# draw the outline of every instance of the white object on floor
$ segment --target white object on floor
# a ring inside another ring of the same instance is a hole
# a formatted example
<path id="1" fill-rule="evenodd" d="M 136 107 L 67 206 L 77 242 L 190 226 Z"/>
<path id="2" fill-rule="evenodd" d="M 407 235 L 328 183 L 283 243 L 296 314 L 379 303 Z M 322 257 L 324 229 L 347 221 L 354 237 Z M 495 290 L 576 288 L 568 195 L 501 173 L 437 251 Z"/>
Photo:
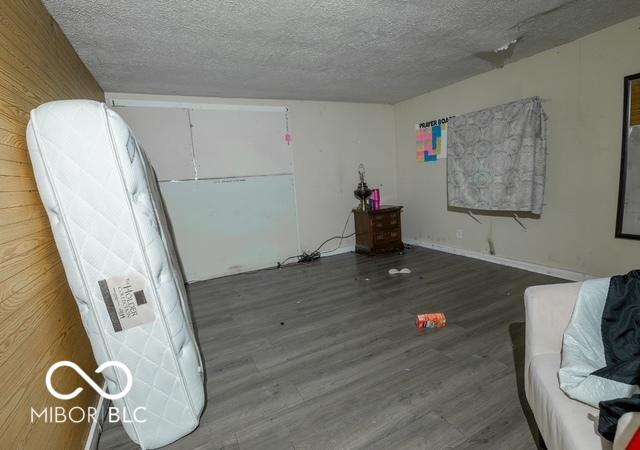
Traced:
<path id="1" fill-rule="evenodd" d="M 39 191 L 48 216 L 65 272 L 98 364 L 113 360 L 123 362 L 132 371 L 133 383 L 130 393 L 112 403 L 122 412 L 120 417 L 137 418 L 144 421 L 124 421 L 123 426 L 128 435 L 143 448 L 157 448 L 173 442 L 196 428 L 204 406 L 203 364 L 194 335 L 183 282 L 168 229 L 154 174 L 125 122 L 104 104 L 86 100 L 48 102 L 32 111 L 27 131 L 28 146 Z M 103 371 L 109 393 L 116 394 L 122 392 L 124 384 L 122 373 L 110 367 Z"/>
<path id="2" fill-rule="evenodd" d="M 401 274 L 410 274 L 411 272 L 411 270 L 407 268 L 404 268 L 400 270 L 393 268 L 388 271 L 388 272 L 390 275 Z"/>

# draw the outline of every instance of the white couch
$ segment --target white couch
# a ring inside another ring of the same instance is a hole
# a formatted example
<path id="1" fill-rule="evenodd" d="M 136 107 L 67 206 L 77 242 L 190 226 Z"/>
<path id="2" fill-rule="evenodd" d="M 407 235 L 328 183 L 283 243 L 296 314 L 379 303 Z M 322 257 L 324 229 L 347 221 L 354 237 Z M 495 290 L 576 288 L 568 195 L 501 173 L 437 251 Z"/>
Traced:
<path id="1" fill-rule="evenodd" d="M 560 390 L 558 376 L 560 365 L 563 334 L 569 323 L 581 283 L 567 283 L 563 284 L 530 287 L 525 291 L 526 329 L 525 378 L 525 392 L 541 434 L 549 450 L 601 450 L 605 449 L 624 450 L 634 433 L 640 426 L 640 413 L 627 413 L 620 419 L 614 444 L 600 437 L 596 430 L 599 410 L 577 401 L 571 399 Z"/>

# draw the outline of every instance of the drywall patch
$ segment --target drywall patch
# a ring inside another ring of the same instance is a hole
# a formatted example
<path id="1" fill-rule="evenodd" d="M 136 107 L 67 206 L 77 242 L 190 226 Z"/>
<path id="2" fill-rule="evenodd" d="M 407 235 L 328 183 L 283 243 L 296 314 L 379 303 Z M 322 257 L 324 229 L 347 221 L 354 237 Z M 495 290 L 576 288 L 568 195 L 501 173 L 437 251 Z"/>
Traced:
<path id="1" fill-rule="evenodd" d="M 475 56 L 491 63 L 497 68 L 503 68 L 507 61 L 512 58 L 514 51 L 516 45 L 522 40 L 522 36 L 508 42 L 508 43 L 492 51 L 488 52 L 481 52 L 475 53 Z"/>

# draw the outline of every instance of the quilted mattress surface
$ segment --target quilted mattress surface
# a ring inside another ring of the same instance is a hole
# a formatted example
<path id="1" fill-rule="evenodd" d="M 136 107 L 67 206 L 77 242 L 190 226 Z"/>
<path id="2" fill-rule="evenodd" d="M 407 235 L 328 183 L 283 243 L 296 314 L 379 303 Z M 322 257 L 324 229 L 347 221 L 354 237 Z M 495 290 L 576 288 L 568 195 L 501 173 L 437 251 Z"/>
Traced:
<path id="1" fill-rule="evenodd" d="M 154 174 L 129 128 L 122 118 L 102 103 L 85 100 L 47 102 L 32 111 L 27 131 L 27 142 L 40 195 L 44 204 L 71 289 L 76 301 L 98 365 L 108 361 L 120 361 L 130 369 L 134 380 L 130 392 L 113 404 L 132 419 L 135 411 L 141 420 L 123 424 L 128 435 L 143 448 L 156 448 L 172 442 L 195 429 L 204 406 L 204 370 L 191 322 L 184 285 L 167 226 Z M 110 394 L 122 392 L 128 380 L 120 368 L 109 367 L 102 371 Z"/>

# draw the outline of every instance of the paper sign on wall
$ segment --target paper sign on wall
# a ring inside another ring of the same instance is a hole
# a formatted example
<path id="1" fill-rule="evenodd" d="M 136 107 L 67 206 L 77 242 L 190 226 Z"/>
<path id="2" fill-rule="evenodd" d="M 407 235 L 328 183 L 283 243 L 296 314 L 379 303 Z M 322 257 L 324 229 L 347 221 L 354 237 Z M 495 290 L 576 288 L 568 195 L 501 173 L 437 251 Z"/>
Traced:
<path id="1" fill-rule="evenodd" d="M 449 119 L 454 116 L 448 117 L 416 124 L 416 143 L 417 147 L 416 154 L 416 162 L 421 162 L 434 163 L 441 159 L 446 158 L 447 150 L 447 128 Z"/>

